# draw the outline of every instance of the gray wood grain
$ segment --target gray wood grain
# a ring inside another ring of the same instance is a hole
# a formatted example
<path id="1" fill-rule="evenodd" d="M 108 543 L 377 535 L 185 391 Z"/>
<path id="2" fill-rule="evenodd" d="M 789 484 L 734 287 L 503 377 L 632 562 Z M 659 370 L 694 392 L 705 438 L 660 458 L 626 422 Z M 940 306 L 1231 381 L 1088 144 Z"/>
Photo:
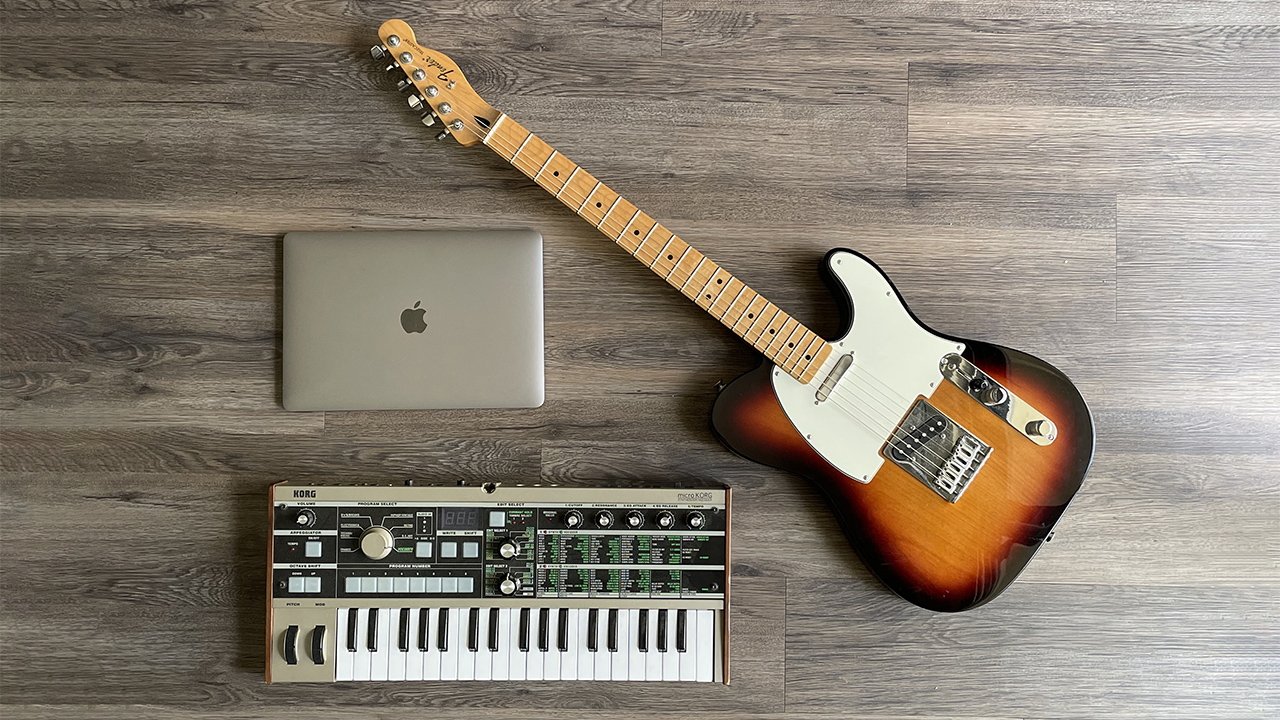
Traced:
<path id="1" fill-rule="evenodd" d="M 1280 712 L 1280 412 L 1280 170 L 1280 11 L 1275 3 L 1153 0 L 928 1 L 524 0 L 485 2 L 119 2 L 2 0 L 0 13 L 0 544 L 0 713 L 15 718 L 387 717 L 422 711 L 454 717 L 920 718 L 1273 717 Z M 716 387 L 757 362 L 738 341 L 488 152 L 433 144 L 364 53 L 381 19 L 405 16 L 426 42 L 457 57 L 482 93 L 817 330 L 834 334 L 838 317 L 814 270 L 830 246 L 858 248 L 884 266 L 921 319 L 940 330 L 1022 348 L 1060 365 L 1080 386 L 1097 416 L 1096 467 L 1054 536 L 1006 596 L 969 614 L 931 615 L 886 594 L 849 549 L 819 494 L 805 481 L 737 458 L 718 445 L 707 422 Z M 658 478 L 725 481 L 735 488 L 733 685 L 727 688 L 518 683 L 304 688 L 261 684 L 265 487 L 288 477 L 424 478 L 621 484 Z M 279 240 L 288 230 L 533 226 L 546 237 L 547 405 L 532 411 L 286 413 L 279 405 Z"/>

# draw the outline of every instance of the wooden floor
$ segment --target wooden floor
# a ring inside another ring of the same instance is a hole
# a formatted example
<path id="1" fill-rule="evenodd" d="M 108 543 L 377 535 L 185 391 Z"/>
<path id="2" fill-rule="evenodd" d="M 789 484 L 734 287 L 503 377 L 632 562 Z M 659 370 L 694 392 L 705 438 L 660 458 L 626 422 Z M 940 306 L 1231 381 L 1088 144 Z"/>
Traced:
<path id="1" fill-rule="evenodd" d="M 1189 0 L 1103 1 L 567 0 L 387 2 L 123 2 L 2 0 L 3 184 L 0 567 L 0 713 L 9 718 L 404 717 L 775 717 L 945 718 L 1274 717 L 1280 712 L 1280 23 L 1280 2 Z M 924 321 L 943 331 L 1019 347 L 1056 363 L 1078 382 L 1096 415 L 1099 445 L 1093 473 L 1056 534 L 1019 582 L 990 606 L 949 617 L 909 607 L 878 586 L 848 549 L 818 495 L 805 482 L 730 455 L 707 428 L 716 385 L 754 366 L 751 351 L 485 150 L 433 143 L 365 55 L 383 18 L 405 16 L 426 42 L 458 58 L 478 90 L 792 312 L 829 335 L 838 318 L 814 271 L 828 247 L 854 247 L 881 263 Z M 272 481 L 305 476 L 600 479 L 712 478 L 736 490 L 732 687 L 547 684 L 267 686 L 262 683 L 265 489 Z M 547 403 L 539 411 L 287 413 L 280 406 L 280 236 L 290 230 L 514 226 L 538 228 L 546 245 Z"/>

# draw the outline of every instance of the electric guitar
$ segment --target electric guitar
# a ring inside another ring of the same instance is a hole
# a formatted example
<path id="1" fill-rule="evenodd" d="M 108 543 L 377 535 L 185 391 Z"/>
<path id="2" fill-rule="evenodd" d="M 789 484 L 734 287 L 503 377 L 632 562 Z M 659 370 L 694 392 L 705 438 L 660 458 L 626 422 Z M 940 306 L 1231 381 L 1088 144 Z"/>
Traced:
<path id="1" fill-rule="evenodd" d="M 866 257 L 845 248 L 828 252 L 822 268 L 845 313 L 845 332 L 837 339 L 825 340 L 517 122 L 482 99 L 447 55 L 420 45 L 407 23 L 392 19 L 381 26 L 373 57 L 384 60 L 426 125 L 443 124 L 438 140 L 452 138 L 465 147 L 484 144 L 762 354 L 766 362 L 722 389 L 713 408 L 711 425 L 724 444 L 747 458 L 810 478 L 825 492 L 849 540 L 871 570 L 890 588 L 916 605 L 939 611 L 961 611 L 989 601 L 1015 580 L 1080 488 L 1093 456 L 1094 432 L 1090 411 L 1068 377 L 1045 362 L 1020 351 L 938 333 L 917 320 L 884 273 Z"/>

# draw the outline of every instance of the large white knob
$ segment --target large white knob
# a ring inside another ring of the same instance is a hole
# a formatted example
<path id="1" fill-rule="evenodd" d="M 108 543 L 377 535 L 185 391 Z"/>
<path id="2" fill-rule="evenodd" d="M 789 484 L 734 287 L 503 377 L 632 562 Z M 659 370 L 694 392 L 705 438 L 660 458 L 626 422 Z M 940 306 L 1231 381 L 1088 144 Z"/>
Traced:
<path id="1" fill-rule="evenodd" d="M 386 528 L 379 526 L 373 526 L 366 530 L 360 538 L 360 549 L 368 558 L 376 560 L 386 557 L 394 547 L 394 539 L 392 535 Z"/>

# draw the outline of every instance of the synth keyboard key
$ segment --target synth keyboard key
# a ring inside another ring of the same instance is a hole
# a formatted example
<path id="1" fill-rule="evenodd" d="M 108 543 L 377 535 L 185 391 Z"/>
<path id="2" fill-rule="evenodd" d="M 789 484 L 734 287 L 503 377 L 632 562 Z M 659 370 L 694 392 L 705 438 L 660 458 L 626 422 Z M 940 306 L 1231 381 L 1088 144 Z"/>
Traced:
<path id="1" fill-rule="evenodd" d="M 370 680 L 389 680 L 390 659 L 393 652 L 393 644 L 391 640 L 392 623 L 390 607 L 376 610 L 377 620 L 374 626 L 377 632 L 376 649 L 372 653 L 370 673 Z"/>
<path id="2" fill-rule="evenodd" d="M 597 634 L 595 640 L 597 651 L 593 653 L 594 663 L 593 675 L 595 680 L 612 680 L 612 655 L 607 648 L 607 618 L 604 622 L 597 622 Z"/>
<path id="3" fill-rule="evenodd" d="M 510 631 L 504 644 L 504 650 L 508 666 L 508 680 L 524 680 L 526 676 L 526 662 L 525 653 L 520 650 L 519 615 L 518 610 L 513 608 L 509 613 L 509 627 Z"/>
<path id="4" fill-rule="evenodd" d="M 677 647 L 680 666 L 678 678 L 682 681 L 696 681 L 697 673 L 698 649 L 696 644 L 689 641 L 696 637 L 698 616 L 681 608 L 677 613 Z"/>
<path id="5" fill-rule="evenodd" d="M 609 651 L 611 662 L 610 680 L 627 680 L 629 676 L 630 641 L 629 610 L 615 608 L 610 610 L 610 627 L 612 631 L 611 644 Z"/>
<path id="6" fill-rule="evenodd" d="M 561 609 L 557 614 L 557 621 L 558 637 L 563 637 L 563 641 L 559 641 L 559 675 L 562 680 L 578 680 L 578 644 L 579 640 L 576 611 Z"/>
<path id="7" fill-rule="evenodd" d="M 473 631 L 472 622 L 475 621 L 475 631 L 478 632 L 478 620 L 479 612 L 477 607 L 464 614 L 459 609 L 458 616 L 459 629 L 458 648 L 458 667 L 457 680 L 475 680 L 475 658 L 478 650 L 472 645 L 472 636 Z"/>
<path id="8" fill-rule="evenodd" d="M 525 607 L 520 609 L 519 616 L 519 628 L 518 649 L 522 652 L 528 652 L 530 647 L 529 643 L 530 635 L 530 608 Z"/>
<path id="9" fill-rule="evenodd" d="M 442 608 L 440 612 L 445 620 L 445 641 L 444 648 L 441 653 L 441 665 L 440 680 L 459 680 L 460 655 L 465 646 L 461 638 L 462 626 L 462 613 L 449 608 Z"/>
<path id="10" fill-rule="evenodd" d="M 496 644 L 492 657 L 491 676 L 493 680 L 509 680 L 510 663 L 509 640 L 512 636 L 510 624 L 511 614 L 511 608 L 499 608 L 498 613 L 498 628 L 496 634 Z"/>
<path id="11" fill-rule="evenodd" d="M 652 639 L 649 644 L 655 645 L 650 651 L 645 653 L 645 679 L 649 681 L 658 681 L 663 680 L 663 660 L 667 653 L 661 653 L 656 650 L 656 641 L 659 636 L 658 621 L 658 613 L 650 611 L 648 615 L 648 637 Z"/>
<path id="12" fill-rule="evenodd" d="M 560 652 L 564 653 L 569 650 L 569 610 L 565 608 L 558 609 L 557 630 L 557 647 Z"/>
<path id="13" fill-rule="evenodd" d="M 497 652 L 499 648 L 498 643 L 498 628 L 499 608 L 490 608 L 488 615 L 489 615 L 487 633 L 487 645 L 490 652 Z"/>
<path id="14" fill-rule="evenodd" d="M 378 648 L 378 631 L 379 611 L 375 608 L 368 611 L 366 631 L 366 646 L 369 652 L 376 652 Z"/>
<path id="15" fill-rule="evenodd" d="M 571 615 L 576 615 L 577 619 L 574 625 L 577 631 L 577 638 L 572 638 L 570 654 L 577 656 L 577 680 L 595 680 L 594 643 L 594 633 L 595 627 L 591 622 L 591 611 L 583 609 L 571 610 Z M 586 648 L 586 653 L 582 650 Z"/>
<path id="16" fill-rule="evenodd" d="M 492 672 L 493 652 L 491 648 L 491 619 L 497 618 L 492 608 L 487 610 L 478 610 L 478 629 L 477 634 L 480 641 L 474 655 L 474 680 L 492 680 Z"/>
<path id="17" fill-rule="evenodd" d="M 439 623 L 440 609 L 428 609 L 425 615 L 420 614 L 420 618 L 425 624 L 427 629 L 423 631 L 427 640 L 425 650 L 422 651 L 423 665 L 423 680 L 439 680 L 441 671 L 441 653 L 438 647 Z M 436 634 L 435 638 L 430 637 L 432 633 Z"/>
<path id="18" fill-rule="evenodd" d="M 677 681 L 680 677 L 680 654 L 675 649 L 675 638 L 676 624 L 671 618 L 671 613 L 664 609 L 660 613 L 660 621 L 664 626 L 659 635 L 659 653 L 662 657 L 662 664 L 661 679 L 665 681 Z"/>
<path id="19" fill-rule="evenodd" d="M 615 608 L 608 609 L 607 638 L 607 648 L 609 652 L 614 653 L 618 652 L 618 620 L 619 610 Z"/>
<path id="20" fill-rule="evenodd" d="M 428 621 L 428 612 L 424 607 L 416 610 L 411 610 L 408 617 L 408 636 L 413 639 L 408 650 L 406 651 L 404 676 L 405 680 L 411 681 L 422 680 L 424 676 L 424 661 L 425 639 L 422 635 L 422 623 Z"/>
<path id="21" fill-rule="evenodd" d="M 397 646 L 400 652 L 407 652 L 409 649 L 409 630 L 410 608 L 400 608 L 397 629 Z"/>
<path id="22" fill-rule="evenodd" d="M 339 682 L 353 680 L 354 660 L 356 648 L 356 636 L 354 631 L 358 623 L 358 612 L 354 607 L 345 611 L 340 609 L 337 614 L 338 628 L 338 637 L 346 637 L 346 643 L 337 649 L 337 656 L 335 660 L 335 680 Z"/>
<path id="23" fill-rule="evenodd" d="M 593 653 L 598 651 L 597 643 L 598 629 L 598 610 L 594 608 L 587 610 L 587 647 L 588 651 Z"/>
<path id="24" fill-rule="evenodd" d="M 648 640 L 650 632 L 648 625 L 649 613 L 649 609 L 638 609 L 637 636 L 637 648 L 640 653 L 648 653 Z"/>
<path id="25" fill-rule="evenodd" d="M 402 608 L 397 611 L 391 611 L 391 618 L 395 625 L 391 635 L 394 639 L 394 648 L 389 647 L 389 652 L 387 676 L 387 680 L 400 681 L 405 680 L 405 672 L 409 641 L 408 629 L 410 614 L 408 608 Z"/>
<path id="26" fill-rule="evenodd" d="M 418 613 L 417 622 L 417 647 L 420 652 L 424 652 L 428 650 L 429 640 L 430 617 L 429 616 L 430 612 L 428 608 L 421 608 Z"/>
<path id="27" fill-rule="evenodd" d="M 550 626 L 550 609 L 544 607 L 539 610 L 538 631 L 538 650 L 544 653 L 548 652 L 549 648 Z"/>
<path id="28" fill-rule="evenodd" d="M 621 646 L 621 653 L 628 655 L 627 679 L 634 681 L 642 681 L 646 679 L 646 653 L 641 652 L 639 636 L 642 632 L 647 632 L 647 615 L 641 616 L 647 612 L 641 609 L 633 608 L 624 611 L 626 615 L 625 627 L 628 633 L 628 641 Z"/>
<path id="29" fill-rule="evenodd" d="M 436 611 L 437 620 L 436 627 L 436 644 L 437 650 L 443 653 L 448 651 L 448 646 L 449 636 L 448 632 L 449 618 L 449 608 L 445 607 Z"/>
<path id="30" fill-rule="evenodd" d="M 542 674 L 544 680 L 559 680 L 563 679 L 561 671 L 561 654 L 558 648 L 550 646 L 550 639 L 553 635 L 558 636 L 559 631 L 558 622 L 560 616 L 559 612 L 552 612 L 548 609 L 544 609 L 543 617 L 546 623 L 543 634 L 540 639 L 545 641 L 547 645 L 541 653 L 543 670 Z"/>
<path id="31" fill-rule="evenodd" d="M 367 641 L 367 632 L 369 621 L 369 616 L 376 613 L 376 609 L 359 608 L 357 616 L 357 631 L 361 635 L 360 642 L 354 655 L 353 672 L 352 679 L 358 681 L 366 681 L 370 679 L 371 655 Z"/>
<path id="32" fill-rule="evenodd" d="M 696 678 L 697 682 L 712 682 L 714 674 L 714 667 L 715 612 L 711 610 L 696 610 L 692 613 L 697 616 L 697 632 L 694 643 L 697 653 Z"/>
<path id="33" fill-rule="evenodd" d="M 358 645 L 359 611 L 355 608 L 350 608 L 345 615 L 345 632 L 347 639 L 347 648 L 348 652 L 353 653 L 357 651 Z M 340 621 L 344 614 L 339 611 Z M 342 634 L 342 629 L 339 633 Z"/>
<path id="34" fill-rule="evenodd" d="M 469 651 L 474 653 L 478 650 L 479 642 L 479 622 L 480 608 L 471 608 L 469 612 L 468 624 L 467 643 Z"/>
<path id="35" fill-rule="evenodd" d="M 656 639 L 658 652 L 663 653 L 668 652 L 668 638 L 669 634 L 668 629 L 668 609 L 661 609 L 658 611 L 657 630 L 657 635 Z"/>
<path id="36" fill-rule="evenodd" d="M 677 609 L 676 636 L 676 647 L 677 651 L 682 653 L 687 651 L 687 643 L 688 613 L 685 609 Z"/>

